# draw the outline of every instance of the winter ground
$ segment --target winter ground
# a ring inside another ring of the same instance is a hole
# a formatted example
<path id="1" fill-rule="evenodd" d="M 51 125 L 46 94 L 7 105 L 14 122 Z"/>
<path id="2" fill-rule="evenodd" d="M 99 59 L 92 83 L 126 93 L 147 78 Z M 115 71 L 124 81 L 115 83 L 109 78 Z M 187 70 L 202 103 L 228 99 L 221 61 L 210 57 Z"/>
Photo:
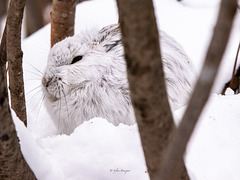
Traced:
<path id="1" fill-rule="evenodd" d="M 55 135 L 56 130 L 41 101 L 42 97 L 39 86 L 41 81 L 40 74 L 34 67 L 41 71 L 43 71 L 46 64 L 47 56 L 49 50 L 50 34 L 50 26 L 48 25 L 24 41 L 22 46 L 24 53 L 24 72 L 26 97 L 27 101 L 28 123 L 28 128 L 25 128 L 21 122 L 15 117 L 16 126 L 20 140 L 22 151 L 28 163 L 34 172 L 37 178 L 43 180 L 50 180 L 57 179 L 61 180 L 94 179 L 149 179 L 146 168 L 138 132 L 136 125 L 130 127 L 125 125 L 121 125 L 117 127 L 100 118 L 95 118 L 79 126 L 70 136 L 64 135 Z M 231 76 L 231 70 L 233 65 L 237 47 L 240 38 L 239 31 L 240 24 L 239 15 L 234 24 L 234 30 L 220 70 L 221 72 L 217 79 L 210 99 L 204 111 L 201 116 L 200 120 L 188 146 L 185 159 L 186 165 L 192 180 L 240 180 L 240 141 L 240 124 L 239 117 L 240 95 L 232 95 L 230 90 L 227 96 L 218 95 L 223 85 Z M 165 1 L 163 0 L 155 0 L 155 11 L 160 28 L 175 38 L 184 48 L 193 61 L 197 69 L 200 70 L 208 44 L 210 38 L 212 34 L 218 8 L 219 0 L 208 1 L 186 0 L 180 3 L 174 0 Z M 89 2 L 85 2 L 78 6 L 77 11 L 76 25 L 75 29 L 76 33 L 92 27 L 102 27 L 109 24 L 117 23 L 118 19 L 114 0 L 94 0 Z M 174 112 L 176 122 L 179 122 L 185 107 Z"/>

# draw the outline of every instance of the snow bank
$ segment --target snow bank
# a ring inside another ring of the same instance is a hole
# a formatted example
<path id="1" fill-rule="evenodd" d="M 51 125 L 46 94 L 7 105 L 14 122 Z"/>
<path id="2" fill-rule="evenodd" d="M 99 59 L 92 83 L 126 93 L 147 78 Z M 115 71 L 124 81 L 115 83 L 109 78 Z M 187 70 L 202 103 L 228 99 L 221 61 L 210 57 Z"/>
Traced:
<path id="1" fill-rule="evenodd" d="M 47 179 L 45 180 L 56 179 L 62 180 L 66 179 L 70 180 L 87 179 L 130 179 L 149 179 L 141 146 L 138 130 L 136 125 L 132 126 L 121 125 L 117 127 L 107 122 L 107 120 L 100 118 L 95 118 L 84 123 L 75 130 L 70 136 L 66 135 L 57 135 L 39 139 L 35 139 L 26 128 L 21 121 L 15 118 L 15 121 L 22 150 L 25 158 L 38 179 Z"/>
<path id="2" fill-rule="evenodd" d="M 187 167 L 195 174 L 195 179 L 200 180 L 236 180 L 240 179 L 240 173 L 239 169 L 240 165 L 240 140 L 240 123 L 239 119 L 240 115 L 239 107 L 240 103 L 240 95 L 236 95 L 224 96 L 213 94 L 210 99 L 209 103 L 205 108 L 199 121 L 189 144 L 186 156 L 186 161 Z"/>

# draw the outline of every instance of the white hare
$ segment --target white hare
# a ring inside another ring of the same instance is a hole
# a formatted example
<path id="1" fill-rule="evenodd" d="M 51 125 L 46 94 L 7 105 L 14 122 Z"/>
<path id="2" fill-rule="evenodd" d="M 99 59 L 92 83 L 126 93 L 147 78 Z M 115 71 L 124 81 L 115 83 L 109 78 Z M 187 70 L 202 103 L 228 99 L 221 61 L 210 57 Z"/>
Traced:
<path id="1" fill-rule="evenodd" d="M 100 30 L 93 30 L 69 37 L 54 45 L 49 54 L 47 66 L 44 75 L 42 79 L 43 89 L 45 96 L 45 104 L 54 122 L 58 128 L 59 133 L 70 134 L 79 125 L 85 121 L 89 120 L 94 117 L 103 117 L 115 125 L 124 124 L 131 125 L 135 123 L 135 119 L 131 102 L 127 78 L 123 47 L 121 43 L 121 34 L 118 24 L 108 26 Z M 161 37 L 161 48 L 166 82 L 169 99 L 171 106 L 175 109 L 187 103 L 194 81 L 195 74 L 193 68 L 189 59 L 179 44 L 166 34 L 160 31 Z"/>

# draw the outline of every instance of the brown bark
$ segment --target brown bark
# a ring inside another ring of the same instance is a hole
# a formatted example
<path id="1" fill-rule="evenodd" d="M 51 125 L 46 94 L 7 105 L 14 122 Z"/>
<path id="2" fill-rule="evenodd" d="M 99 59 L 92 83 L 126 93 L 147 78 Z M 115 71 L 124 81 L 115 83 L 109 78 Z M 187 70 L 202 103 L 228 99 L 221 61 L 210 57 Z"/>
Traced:
<path id="1" fill-rule="evenodd" d="M 76 0 L 53 0 L 52 6 L 52 10 L 50 14 L 51 16 L 51 47 L 56 43 L 60 41 L 69 36 L 72 36 L 74 33 L 74 24 L 75 14 Z"/>
<path id="2" fill-rule="evenodd" d="M 199 78 L 192 96 L 186 111 L 180 124 L 177 130 L 174 134 L 166 155 L 162 164 L 162 170 L 159 179 L 164 180 L 172 180 L 176 178 L 177 170 L 181 161 L 186 148 L 187 143 L 193 131 L 199 117 L 209 97 L 210 92 L 220 63 L 224 53 L 230 34 L 234 16 L 236 11 L 236 0 L 222 0 L 218 17 L 216 25 L 214 29 L 214 33 L 212 37 L 210 45 L 205 58 L 205 62 Z"/>
<path id="3" fill-rule="evenodd" d="M 25 104 L 24 85 L 23 81 L 22 62 L 22 58 L 23 54 L 21 48 L 21 28 L 24 8 L 25 4 L 25 0 L 11 0 L 8 12 L 7 23 L 7 29 L 6 40 L 8 68 L 9 74 L 9 86 L 11 98 L 11 106 L 14 111 L 15 111 L 17 116 L 23 121 L 25 125 L 27 124 L 26 119 L 26 108 Z"/>
<path id="4" fill-rule="evenodd" d="M 8 0 L 1 0 L 0 13 L 0 18 L 2 18 L 5 14 L 6 16 L 7 10 L 7 8 Z"/>
<path id="5" fill-rule="evenodd" d="M 230 80 L 230 86 L 233 90 L 234 85 L 234 81 L 236 69 L 238 57 L 239 52 L 240 48 L 240 43 L 239 43 L 236 56 L 233 70 L 231 82 Z M 239 77 L 238 78 L 239 80 Z"/>
<path id="6" fill-rule="evenodd" d="M 6 34 L 7 32 L 5 27 L 3 38 L 1 42 L 0 55 L 0 112 L 0 179 L 36 179 L 33 173 L 27 164 L 23 157 L 21 153 L 19 144 L 14 125 L 12 119 L 10 111 L 9 106 L 6 75 L 6 63 L 7 59 L 6 52 Z"/>
<path id="7" fill-rule="evenodd" d="M 223 89 L 221 94 L 224 95 L 225 95 L 225 93 L 227 89 L 228 88 L 230 87 L 234 92 L 235 93 L 239 93 L 240 91 L 240 86 L 239 88 L 240 80 L 240 65 L 236 71 L 236 68 L 237 64 L 238 56 L 240 49 L 240 43 L 239 43 L 237 51 L 234 65 L 232 75 L 231 81 L 230 79 L 225 85 Z"/>
<path id="8" fill-rule="evenodd" d="M 31 180 L 35 179 L 35 177 L 33 173 L 24 159 L 22 154 L 20 150 L 18 139 L 16 134 L 15 127 L 13 123 L 9 107 L 7 90 L 6 77 L 6 71 L 5 67 L 6 66 L 1 63 L 3 61 L 0 61 L 0 114 L 0 179 L 4 180 L 5 179 L 27 179 Z"/>
<path id="9" fill-rule="evenodd" d="M 168 146 L 170 137 L 175 128 L 167 96 L 161 58 L 158 31 L 156 23 L 152 1 L 146 0 L 118 0 L 117 3 L 119 11 L 119 18 L 122 35 L 122 40 L 124 47 L 127 64 L 128 79 L 131 93 L 131 97 L 134 108 L 145 157 L 149 174 L 152 179 L 157 179 L 157 170 L 158 172 L 167 146 Z M 189 179 L 183 161 L 181 161 L 181 174 L 178 179 Z"/>
<path id="10" fill-rule="evenodd" d="M 26 5 L 26 11 L 27 29 L 27 36 L 28 36 L 35 32 L 39 29 L 43 27 L 46 23 L 44 20 L 43 14 L 45 9 L 51 2 L 51 0 L 27 0 Z"/>
<path id="11" fill-rule="evenodd" d="M 5 16 L 7 12 L 7 10 L 8 0 L 1 0 L 0 11 L 0 23 L 4 15 Z M 1 22 L 0 25 L 0 39 L 2 36 L 2 31 Z"/>
<path id="12" fill-rule="evenodd" d="M 0 50 L 0 55 L 1 53 L 0 59 L 1 57 L 0 62 L 1 63 L 5 65 L 7 60 L 6 49 L 6 32 L 7 34 L 6 30 L 6 26 L 5 26 L 1 41 Z"/>

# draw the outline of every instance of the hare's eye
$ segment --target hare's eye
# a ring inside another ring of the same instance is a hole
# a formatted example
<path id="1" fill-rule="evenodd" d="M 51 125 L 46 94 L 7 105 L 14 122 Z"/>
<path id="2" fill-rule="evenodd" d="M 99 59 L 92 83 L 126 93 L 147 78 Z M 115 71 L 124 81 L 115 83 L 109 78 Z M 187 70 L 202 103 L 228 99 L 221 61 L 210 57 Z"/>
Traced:
<path id="1" fill-rule="evenodd" d="M 75 57 L 74 57 L 71 63 L 72 64 L 73 64 L 81 60 L 83 56 L 77 56 Z"/>

